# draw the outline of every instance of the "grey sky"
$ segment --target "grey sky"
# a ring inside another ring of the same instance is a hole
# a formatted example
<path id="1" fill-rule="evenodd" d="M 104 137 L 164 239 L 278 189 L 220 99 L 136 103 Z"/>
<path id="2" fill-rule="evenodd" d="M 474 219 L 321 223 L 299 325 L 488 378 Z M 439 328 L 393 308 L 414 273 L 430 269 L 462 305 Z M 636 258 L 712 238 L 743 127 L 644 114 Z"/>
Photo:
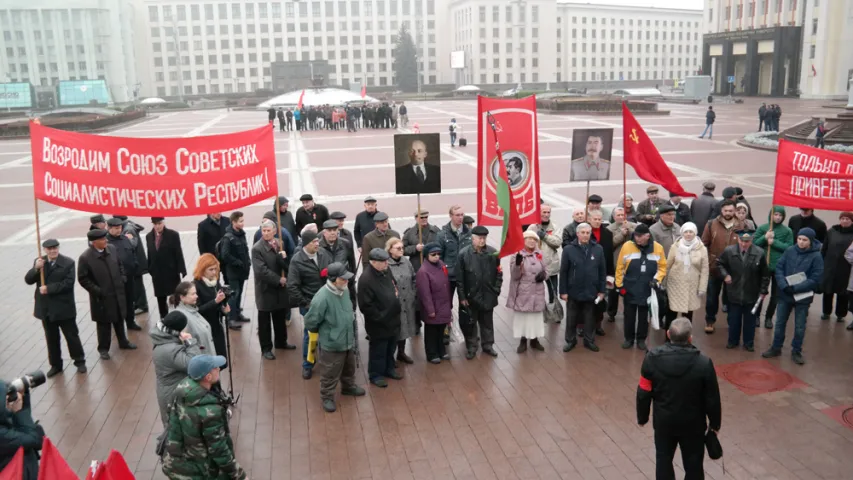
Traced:
<path id="1" fill-rule="evenodd" d="M 617 5 L 643 7 L 670 8 L 688 9 L 703 10 L 704 0 L 568 0 L 574 3 L 581 3 L 605 5 Z"/>

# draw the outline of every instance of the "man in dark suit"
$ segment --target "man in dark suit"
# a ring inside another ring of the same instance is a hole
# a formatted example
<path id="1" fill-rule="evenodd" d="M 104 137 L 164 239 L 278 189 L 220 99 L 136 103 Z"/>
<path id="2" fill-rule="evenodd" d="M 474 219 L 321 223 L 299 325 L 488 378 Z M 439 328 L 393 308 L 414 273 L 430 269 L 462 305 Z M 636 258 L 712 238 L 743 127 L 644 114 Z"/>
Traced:
<path id="1" fill-rule="evenodd" d="M 197 239 L 199 255 L 207 253 L 216 255 L 215 248 L 216 243 L 223 237 L 227 228 L 230 224 L 229 218 L 219 213 L 213 213 L 208 215 L 205 219 L 198 224 L 197 235 Z"/>
<path id="2" fill-rule="evenodd" d="M 148 254 L 148 269 L 151 276 L 161 320 L 165 317 L 168 312 L 167 297 L 175 293 L 175 289 L 187 273 L 179 232 L 166 228 L 163 217 L 152 217 L 153 230 L 147 234 L 146 239 Z"/>
<path id="3" fill-rule="evenodd" d="M 60 340 L 60 330 L 65 337 L 70 356 L 74 361 L 78 373 L 86 373 L 85 357 L 76 322 L 76 307 L 74 293 L 75 273 L 75 263 L 73 259 L 59 254 L 59 242 L 55 239 L 49 239 L 42 243 L 46 256 L 35 259 L 34 266 L 25 274 L 25 282 L 30 285 L 36 284 L 37 288 L 34 295 L 35 304 L 33 316 L 41 320 L 45 332 L 50 368 L 46 375 L 49 378 L 61 373 L 63 369 Z M 44 271 L 44 283 L 41 279 L 41 271 Z"/>
<path id="4" fill-rule="evenodd" d="M 425 143 L 421 140 L 414 140 L 411 145 L 408 152 L 410 163 L 396 168 L 396 194 L 441 193 L 441 184 L 440 167 L 435 165 L 425 163 L 428 153 Z"/>

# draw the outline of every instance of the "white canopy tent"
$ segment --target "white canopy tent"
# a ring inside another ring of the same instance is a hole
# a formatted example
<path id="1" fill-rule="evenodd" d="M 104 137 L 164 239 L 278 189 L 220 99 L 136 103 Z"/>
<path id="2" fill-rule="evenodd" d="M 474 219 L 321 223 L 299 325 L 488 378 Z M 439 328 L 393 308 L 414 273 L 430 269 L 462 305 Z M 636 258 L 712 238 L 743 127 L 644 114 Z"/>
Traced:
<path id="1" fill-rule="evenodd" d="M 334 88 L 311 88 L 304 90 L 303 106 L 316 106 L 327 105 L 338 106 L 355 102 L 379 102 L 376 98 L 368 96 L 362 97 L 358 93 L 346 90 Z M 281 107 L 296 106 L 299 102 L 300 95 L 302 95 L 303 90 L 295 90 L 282 95 L 277 96 L 259 104 L 258 109 L 266 110 L 272 107 Z"/>
<path id="2" fill-rule="evenodd" d="M 152 105 L 157 104 L 168 103 L 164 99 L 156 97 L 148 97 L 150 98 L 143 99 L 140 103 L 140 104 L 145 105 Z"/>
<path id="3" fill-rule="evenodd" d="M 475 85 L 464 85 L 466 86 L 462 86 L 455 90 L 457 92 L 478 92 L 482 90 L 477 86 Z"/>

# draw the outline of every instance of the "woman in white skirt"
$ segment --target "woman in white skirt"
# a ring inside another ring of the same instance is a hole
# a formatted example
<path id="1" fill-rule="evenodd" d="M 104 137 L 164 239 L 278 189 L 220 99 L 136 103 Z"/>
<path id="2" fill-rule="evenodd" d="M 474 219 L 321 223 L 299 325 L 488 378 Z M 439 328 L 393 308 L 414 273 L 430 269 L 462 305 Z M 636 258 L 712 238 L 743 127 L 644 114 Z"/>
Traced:
<path id="1" fill-rule="evenodd" d="M 543 352 L 544 348 L 537 338 L 545 335 L 544 317 L 545 303 L 545 281 L 548 277 L 541 250 L 539 236 L 534 232 L 527 230 L 524 234 L 525 248 L 511 258 L 510 281 L 510 287 L 506 307 L 513 312 L 513 336 L 521 339 L 516 353 L 524 353 L 528 347 L 528 339 L 530 339 L 530 347 Z"/>

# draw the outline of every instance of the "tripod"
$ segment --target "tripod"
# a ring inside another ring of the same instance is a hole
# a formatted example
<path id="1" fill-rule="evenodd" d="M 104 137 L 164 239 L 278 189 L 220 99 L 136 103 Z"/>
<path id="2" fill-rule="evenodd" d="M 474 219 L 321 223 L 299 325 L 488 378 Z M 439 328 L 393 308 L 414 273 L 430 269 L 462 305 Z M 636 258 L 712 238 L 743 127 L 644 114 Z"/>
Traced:
<path id="1" fill-rule="evenodd" d="M 233 383 L 233 367 L 231 352 L 231 347 L 230 330 L 227 325 L 227 318 L 225 313 L 220 308 L 219 317 L 219 322 L 225 333 L 226 350 L 225 354 L 228 367 L 228 375 L 229 379 L 228 392 L 228 403 L 231 405 L 235 405 L 239 402 L 240 395 L 234 396 Z"/>

